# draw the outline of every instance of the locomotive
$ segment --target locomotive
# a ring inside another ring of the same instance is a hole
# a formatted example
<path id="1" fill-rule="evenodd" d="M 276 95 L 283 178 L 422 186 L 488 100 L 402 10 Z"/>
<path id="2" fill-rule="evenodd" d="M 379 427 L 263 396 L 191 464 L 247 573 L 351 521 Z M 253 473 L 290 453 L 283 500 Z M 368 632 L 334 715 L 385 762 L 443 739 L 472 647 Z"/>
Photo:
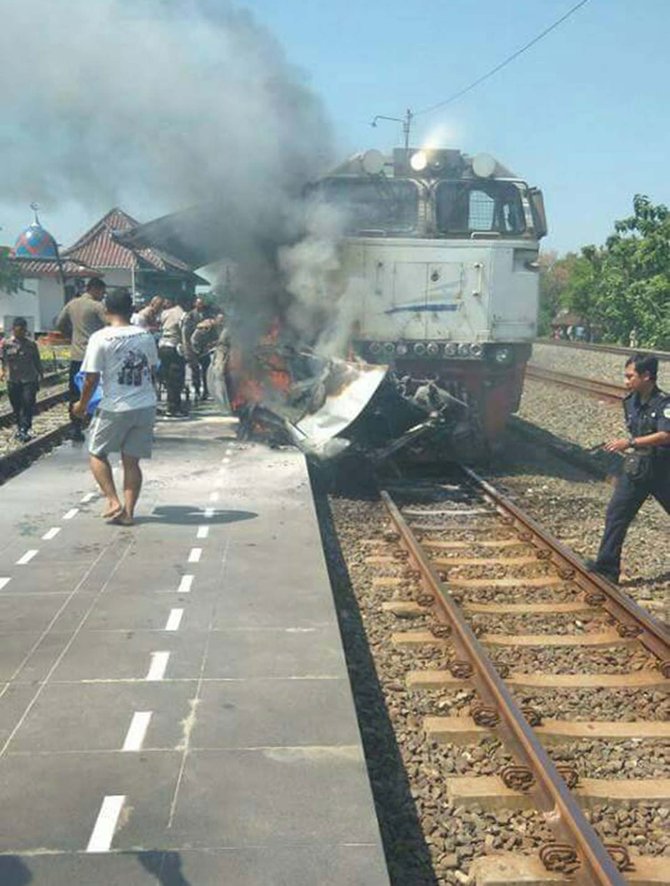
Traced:
<path id="1" fill-rule="evenodd" d="M 463 441 L 493 443 L 520 402 L 525 369 L 537 329 L 539 241 L 547 232 L 542 191 L 528 185 L 489 154 L 468 155 L 458 150 L 403 148 L 387 157 L 375 149 L 355 156 L 307 188 L 307 197 L 312 206 L 329 206 L 342 213 L 344 230 L 340 246 L 340 268 L 334 286 L 356 292 L 356 309 L 351 332 L 351 345 L 356 355 L 370 364 L 389 364 L 406 398 L 418 397 L 424 405 L 461 404 L 459 427 Z"/>

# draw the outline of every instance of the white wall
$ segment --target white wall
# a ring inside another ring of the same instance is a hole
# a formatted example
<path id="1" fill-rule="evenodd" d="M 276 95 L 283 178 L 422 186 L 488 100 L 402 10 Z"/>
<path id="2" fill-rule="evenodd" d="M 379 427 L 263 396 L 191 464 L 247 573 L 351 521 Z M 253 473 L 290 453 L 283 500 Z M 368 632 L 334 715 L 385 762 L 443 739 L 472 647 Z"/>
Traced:
<path id="1" fill-rule="evenodd" d="M 102 277 L 105 283 L 108 287 L 125 287 L 132 290 L 132 274 L 130 270 L 120 269 L 112 269 L 108 270 L 102 269 L 98 269 L 95 275 Z"/>
<path id="2" fill-rule="evenodd" d="M 12 318 L 22 316 L 26 318 L 31 331 L 45 332 L 54 329 L 55 320 L 62 307 L 64 302 L 62 289 L 59 281 L 55 278 L 24 278 L 23 285 L 25 289 L 13 294 L 0 290 L 0 324 L 8 333 Z"/>

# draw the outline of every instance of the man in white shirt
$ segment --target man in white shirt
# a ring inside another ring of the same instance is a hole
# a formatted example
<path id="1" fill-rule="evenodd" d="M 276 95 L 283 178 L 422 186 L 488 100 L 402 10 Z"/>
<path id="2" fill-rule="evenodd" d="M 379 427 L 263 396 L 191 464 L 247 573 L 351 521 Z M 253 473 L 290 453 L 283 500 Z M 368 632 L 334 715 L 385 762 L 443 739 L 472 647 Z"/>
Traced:
<path id="1" fill-rule="evenodd" d="M 158 357 L 154 338 L 148 330 L 131 325 L 132 299 L 128 291 L 113 291 L 106 296 L 105 308 L 108 325 L 90 336 L 81 368 L 85 375 L 81 398 L 73 407 L 73 414 L 83 418 L 99 380 L 101 384 L 102 394 L 91 428 L 89 448 L 91 470 L 108 503 L 102 514 L 113 523 L 126 526 L 133 525 L 135 508 L 141 488 L 142 474 L 139 463 L 141 458 L 151 458 L 153 430 L 156 408 L 156 397 L 153 376 L 158 364 Z M 124 501 L 122 505 L 116 490 L 108 453 L 121 451 L 124 475 L 123 481 Z"/>

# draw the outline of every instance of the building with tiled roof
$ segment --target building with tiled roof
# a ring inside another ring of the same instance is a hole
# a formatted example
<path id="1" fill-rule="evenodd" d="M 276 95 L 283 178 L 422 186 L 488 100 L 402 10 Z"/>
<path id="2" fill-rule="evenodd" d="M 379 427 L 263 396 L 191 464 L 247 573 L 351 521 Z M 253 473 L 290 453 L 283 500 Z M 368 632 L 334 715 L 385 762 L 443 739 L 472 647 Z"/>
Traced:
<path id="1" fill-rule="evenodd" d="M 36 213 L 35 221 L 20 234 L 12 253 L 12 261 L 18 265 L 24 278 L 22 290 L 14 294 L 0 292 L 0 324 L 7 330 L 14 316 L 25 315 L 32 330 L 41 331 L 52 330 L 56 318 L 65 302 L 83 289 L 86 279 L 92 276 L 101 276 L 109 287 L 128 287 L 137 301 L 143 301 L 158 293 L 174 298 L 194 294 L 196 285 L 208 283 L 181 260 L 157 248 L 138 248 L 122 245 L 116 238 L 137 227 L 139 223 L 120 208 L 114 208 L 87 231 L 72 246 L 60 251 L 53 236 L 42 227 Z"/>

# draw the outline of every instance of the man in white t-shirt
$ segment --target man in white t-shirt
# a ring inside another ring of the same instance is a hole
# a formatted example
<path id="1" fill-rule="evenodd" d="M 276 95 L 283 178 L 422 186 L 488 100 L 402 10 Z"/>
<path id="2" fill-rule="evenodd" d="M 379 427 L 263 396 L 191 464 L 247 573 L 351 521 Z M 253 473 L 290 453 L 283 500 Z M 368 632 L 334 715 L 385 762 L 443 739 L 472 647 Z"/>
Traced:
<path id="1" fill-rule="evenodd" d="M 80 399 L 73 407 L 73 414 L 84 418 L 90 399 L 100 381 L 102 394 L 91 428 L 89 448 L 91 470 L 108 503 L 102 515 L 114 523 L 127 526 L 134 524 L 134 513 L 142 482 L 140 459 L 151 457 L 153 432 L 156 408 L 156 396 L 153 377 L 158 364 L 156 344 L 150 331 L 131 325 L 132 299 L 128 291 L 113 291 L 106 296 L 105 305 L 108 326 L 92 334 L 88 342 L 81 369 L 86 375 Z M 121 451 L 124 475 L 124 503 L 120 503 L 107 454 Z"/>

